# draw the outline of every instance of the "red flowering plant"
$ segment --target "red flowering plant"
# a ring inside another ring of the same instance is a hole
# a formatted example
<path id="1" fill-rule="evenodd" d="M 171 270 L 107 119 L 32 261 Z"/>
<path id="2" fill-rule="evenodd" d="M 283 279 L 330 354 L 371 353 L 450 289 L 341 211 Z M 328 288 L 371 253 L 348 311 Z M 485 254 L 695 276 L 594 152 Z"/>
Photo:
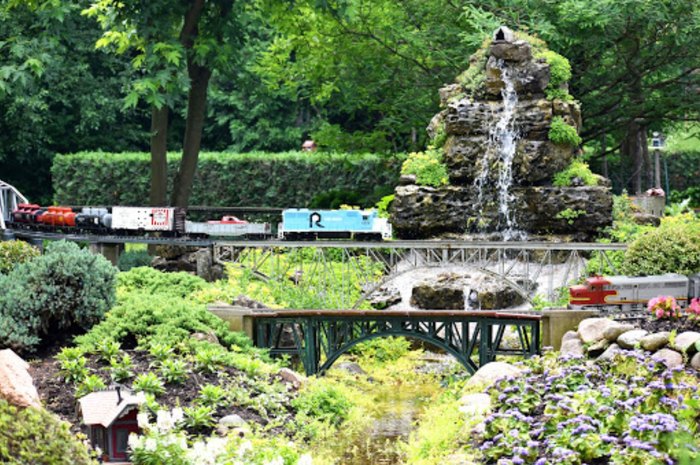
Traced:
<path id="1" fill-rule="evenodd" d="M 648 302 L 648 309 L 657 319 L 670 318 L 676 318 L 680 316 L 680 311 L 681 309 L 674 297 L 670 296 L 659 296 L 652 299 Z"/>
<path id="2" fill-rule="evenodd" d="M 700 298 L 696 297 L 691 300 L 689 305 L 687 309 L 686 308 L 686 313 L 694 317 L 695 318 L 700 318 Z"/>

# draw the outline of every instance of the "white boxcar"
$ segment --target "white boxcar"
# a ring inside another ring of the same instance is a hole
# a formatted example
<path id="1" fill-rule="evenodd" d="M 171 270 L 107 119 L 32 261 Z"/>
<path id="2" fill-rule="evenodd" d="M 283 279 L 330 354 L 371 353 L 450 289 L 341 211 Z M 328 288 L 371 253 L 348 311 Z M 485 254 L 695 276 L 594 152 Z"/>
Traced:
<path id="1" fill-rule="evenodd" d="M 223 237 L 228 236 L 234 237 L 239 236 L 269 236 L 271 233 L 271 226 L 267 223 L 241 223 L 237 224 L 233 223 L 213 222 L 206 223 L 185 221 L 185 230 L 187 234 L 198 234 Z"/>
<path id="2" fill-rule="evenodd" d="M 165 207 L 118 207 L 116 206 L 112 208 L 112 223 L 111 227 L 116 230 L 169 231 L 174 231 L 175 208 Z"/>

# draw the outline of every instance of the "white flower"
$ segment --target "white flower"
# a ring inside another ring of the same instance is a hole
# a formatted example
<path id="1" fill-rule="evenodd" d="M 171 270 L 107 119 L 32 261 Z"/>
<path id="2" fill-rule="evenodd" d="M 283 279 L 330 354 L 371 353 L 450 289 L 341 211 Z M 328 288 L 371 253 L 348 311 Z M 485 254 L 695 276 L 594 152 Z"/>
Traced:
<path id="1" fill-rule="evenodd" d="M 149 418 L 148 413 L 144 412 L 137 414 L 137 421 L 139 428 L 143 429 L 147 429 L 149 426 Z"/>
<path id="2" fill-rule="evenodd" d="M 174 423 L 173 419 L 168 411 L 162 410 L 158 410 L 157 415 L 156 424 L 159 431 L 164 432 L 170 431 L 174 427 Z"/>
<path id="3" fill-rule="evenodd" d="M 151 452 L 156 450 L 158 444 L 157 443 L 156 439 L 150 437 L 145 440 L 144 450 Z"/>
<path id="4" fill-rule="evenodd" d="M 171 415 L 172 419 L 173 422 L 176 423 L 182 420 L 184 417 L 183 409 L 179 407 L 175 407 L 172 411 Z"/>
<path id="5" fill-rule="evenodd" d="M 298 458 L 297 465 L 313 465 L 313 461 L 311 455 L 307 453 L 308 454 L 305 454 Z"/>
<path id="6" fill-rule="evenodd" d="M 129 446 L 131 450 L 133 450 L 139 447 L 141 442 L 142 437 L 141 437 L 134 433 L 131 433 L 128 438 L 128 446 Z"/>

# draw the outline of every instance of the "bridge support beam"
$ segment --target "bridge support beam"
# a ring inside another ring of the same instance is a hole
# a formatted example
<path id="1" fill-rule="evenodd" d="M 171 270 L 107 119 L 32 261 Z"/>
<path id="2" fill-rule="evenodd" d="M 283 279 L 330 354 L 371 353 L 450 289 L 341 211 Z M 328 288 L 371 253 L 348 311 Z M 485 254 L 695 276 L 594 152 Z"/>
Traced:
<path id="1" fill-rule="evenodd" d="M 89 247 L 91 252 L 102 255 L 108 260 L 116 267 L 118 263 L 119 257 L 124 250 L 124 244 L 100 243 L 91 243 Z"/>
<path id="2" fill-rule="evenodd" d="M 254 321 L 253 316 L 254 310 L 244 307 L 228 305 L 211 305 L 207 307 L 210 312 L 227 322 L 231 331 L 244 332 L 249 338 L 254 339 Z M 261 310 L 255 310 L 258 314 Z"/>
<path id="3" fill-rule="evenodd" d="M 560 308 L 562 309 L 551 309 L 542 311 L 542 347 L 553 347 L 554 350 L 560 350 L 562 338 L 567 331 L 575 330 L 580 322 L 585 319 L 598 316 L 600 312 L 593 310 L 575 310 Z"/>

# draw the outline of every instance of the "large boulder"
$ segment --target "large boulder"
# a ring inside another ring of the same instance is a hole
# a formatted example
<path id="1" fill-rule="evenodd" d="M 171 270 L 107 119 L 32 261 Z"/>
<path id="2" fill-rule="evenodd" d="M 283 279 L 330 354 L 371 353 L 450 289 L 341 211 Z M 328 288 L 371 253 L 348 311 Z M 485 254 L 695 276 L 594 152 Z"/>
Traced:
<path id="1" fill-rule="evenodd" d="M 643 337 L 647 336 L 648 332 L 644 330 L 638 329 L 626 332 L 620 335 L 617 340 L 617 344 L 621 347 L 627 349 L 632 349 L 637 347 L 640 343 Z"/>
<path id="2" fill-rule="evenodd" d="M 614 324 L 612 320 L 605 318 L 589 318 L 580 322 L 578 328 L 578 333 L 583 343 L 588 344 L 594 343 L 605 339 L 605 332 L 608 327 Z"/>
<path id="3" fill-rule="evenodd" d="M 34 407 L 41 408 L 41 404 L 40 399 L 32 378 L 28 371 L 30 365 L 10 349 L 0 350 L 0 396 L 11 404 L 18 407 Z"/>
<path id="4" fill-rule="evenodd" d="M 696 344 L 700 339 L 700 333 L 693 331 L 687 331 L 676 335 L 675 340 L 669 345 L 674 349 L 680 352 L 685 353 L 691 355 L 696 352 Z"/>
<path id="5" fill-rule="evenodd" d="M 500 379 L 506 377 L 511 377 L 515 378 L 520 376 L 523 374 L 523 370 L 513 365 L 503 362 L 490 362 L 480 368 L 467 382 L 465 386 L 467 388 L 480 387 L 478 388 L 485 389 L 491 386 Z"/>

